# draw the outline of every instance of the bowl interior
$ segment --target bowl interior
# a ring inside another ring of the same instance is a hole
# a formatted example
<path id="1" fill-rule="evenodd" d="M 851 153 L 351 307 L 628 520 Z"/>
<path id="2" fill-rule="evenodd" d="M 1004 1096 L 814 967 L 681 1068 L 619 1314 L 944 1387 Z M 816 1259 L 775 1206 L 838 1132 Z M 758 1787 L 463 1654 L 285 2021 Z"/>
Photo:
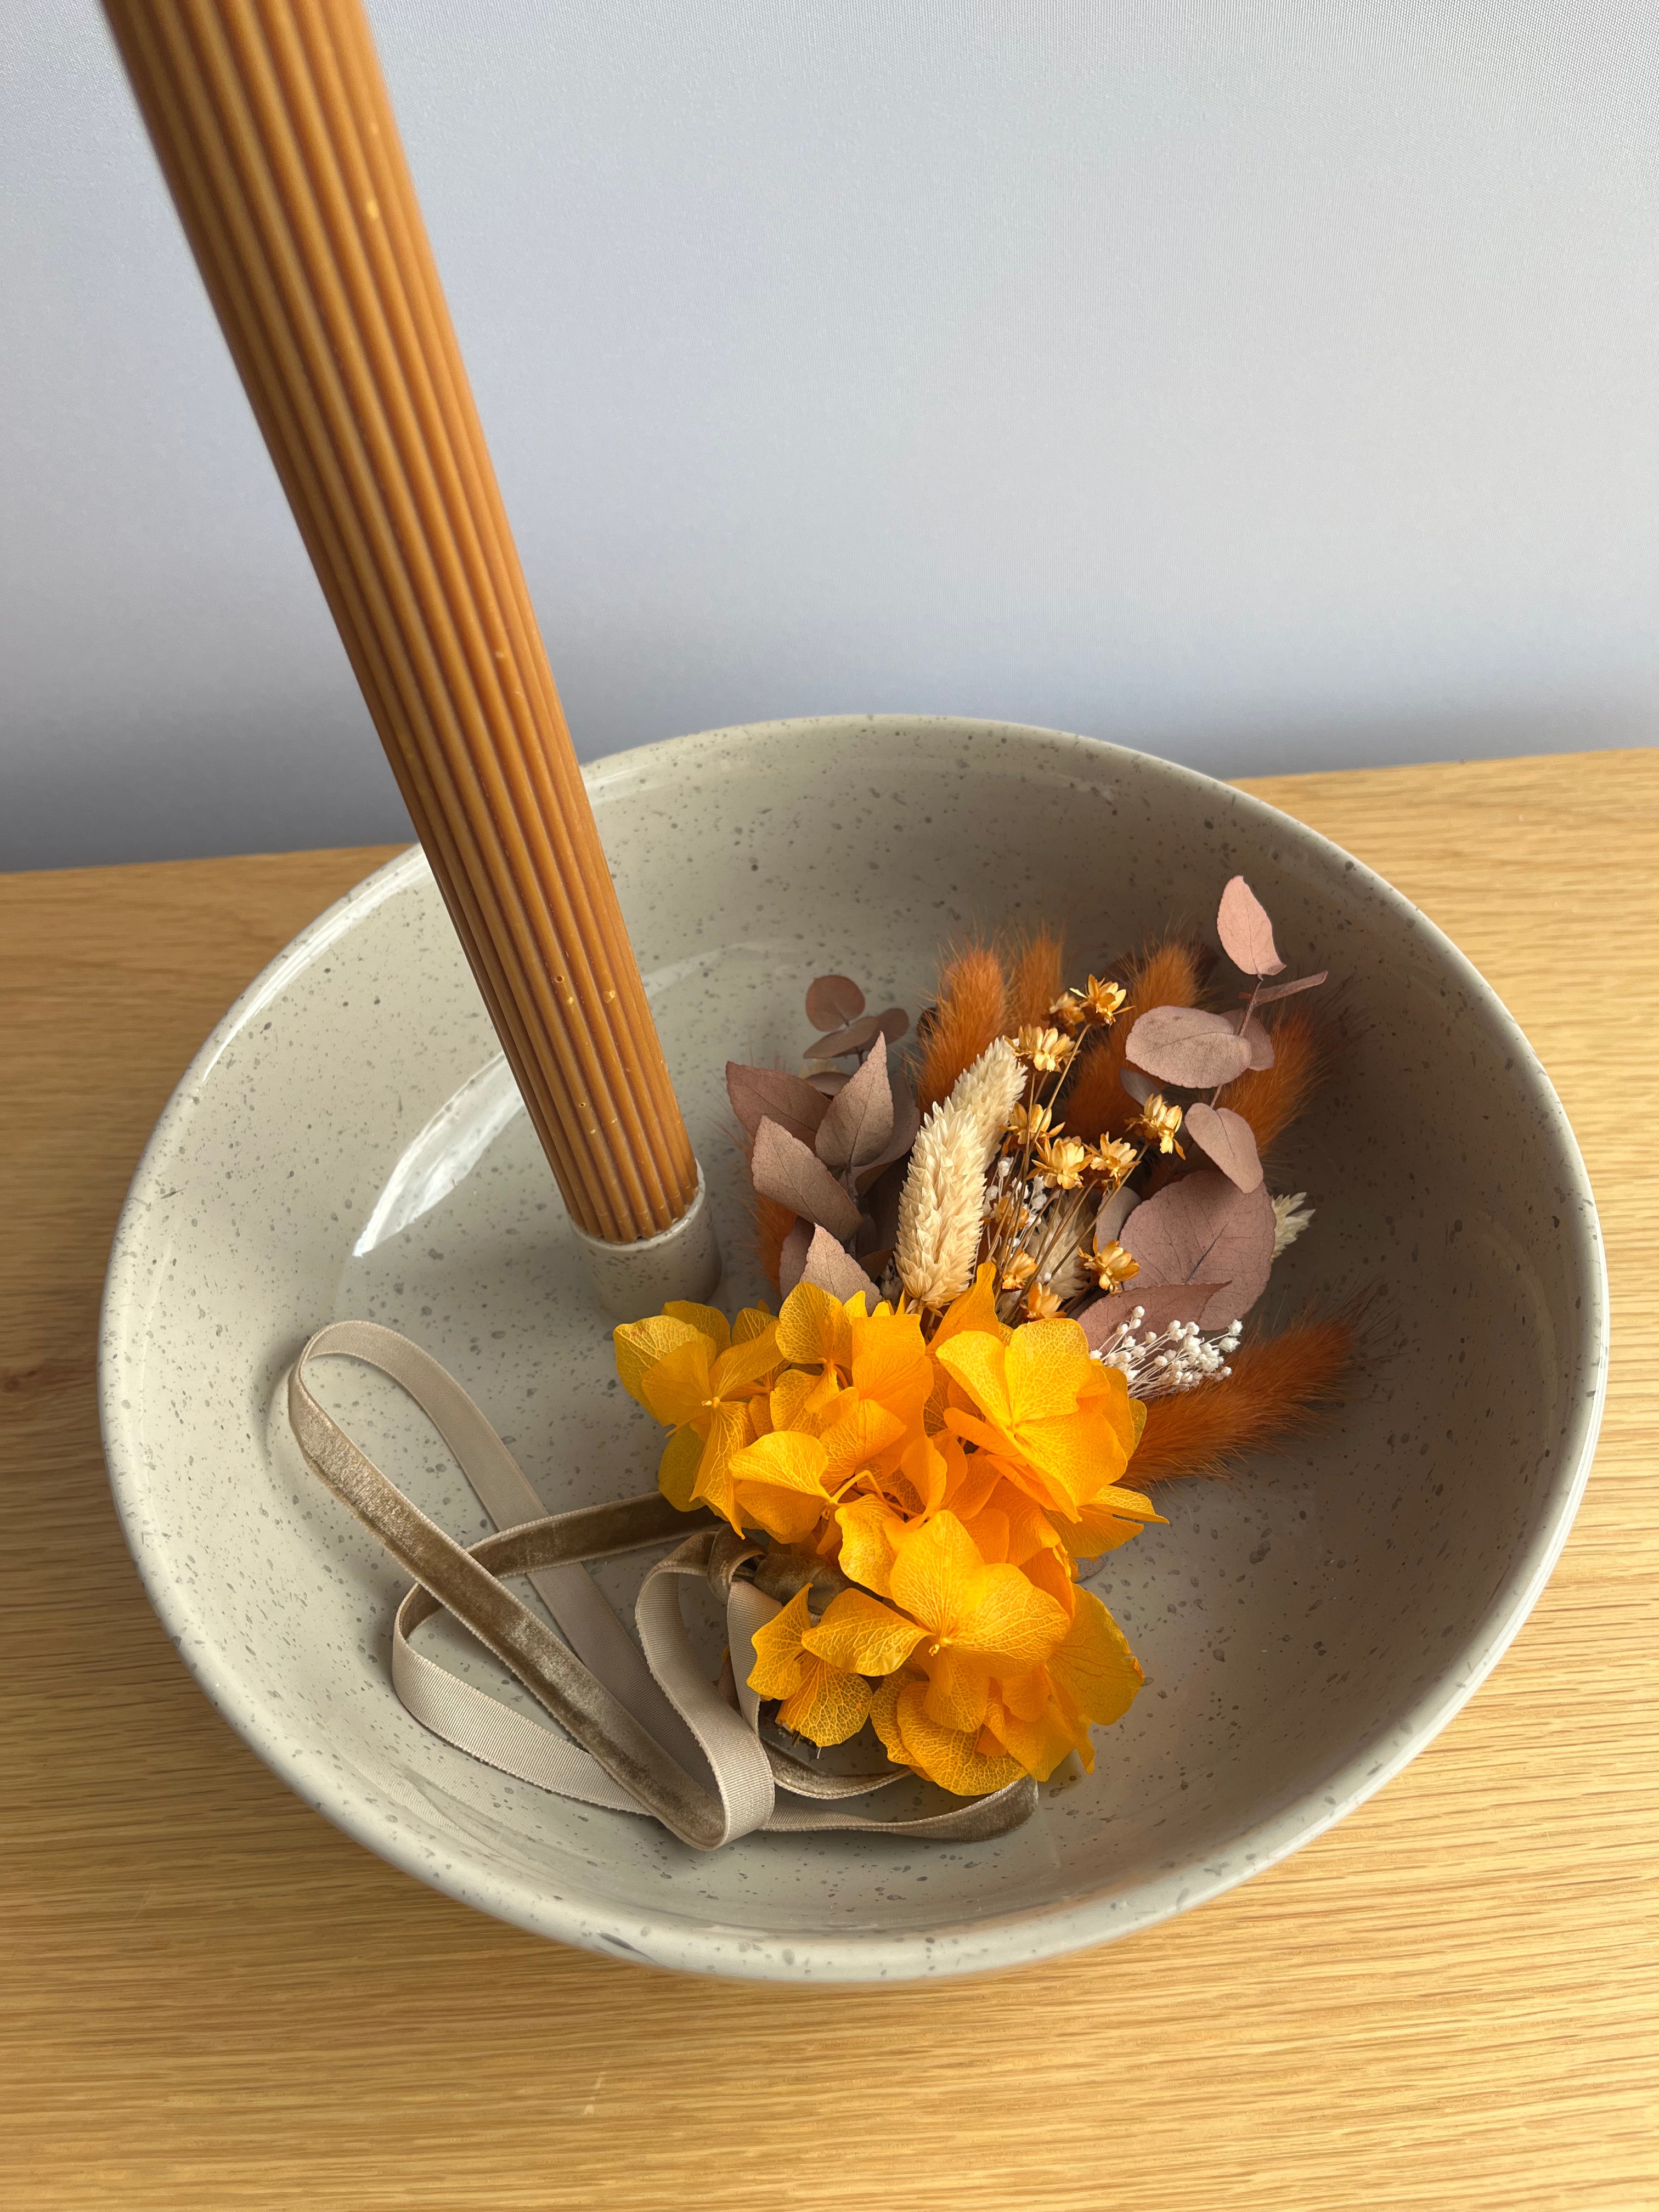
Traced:
<path id="1" fill-rule="evenodd" d="M 721 1071 L 727 1058 L 798 1064 L 805 984 L 825 969 L 853 974 L 877 1004 L 925 1004 L 939 943 L 1012 921 L 1063 923 L 1078 966 L 1097 965 L 1174 920 L 1209 930 L 1219 884 L 1242 869 L 1268 907 L 1291 969 L 1330 968 L 1346 1041 L 1327 1101 L 1270 1158 L 1270 1188 L 1310 1194 L 1314 1225 L 1277 1267 L 1265 1314 L 1371 1293 L 1374 1359 L 1363 1389 L 1324 1431 L 1257 1460 L 1241 1481 L 1178 1485 L 1161 1500 L 1170 1521 L 1105 1560 L 1093 1581 L 1143 1661 L 1148 1685 L 1123 1723 L 1098 1735 L 1095 1775 L 1049 1788 L 1028 1827 L 990 1845 L 930 1847 L 865 1837 L 757 1837 L 703 1857 L 642 1820 L 568 1803 L 480 1766 L 422 1731 L 391 1693 L 386 1654 L 398 1573 L 300 1464 L 279 1406 L 287 1364 L 323 1319 L 367 1316 L 408 1332 L 449 1364 L 507 1437 L 550 1510 L 649 1485 L 661 1434 L 620 1390 L 558 1200 L 423 860 L 405 855 L 325 915 L 244 996 L 186 1076 L 139 1170 L 112 1259 L 105 1329 L 105 1424 L 118 1501 L 151 1595 L 210 1697 L 295 1788 L 362 1840 L 453 1893 L 560 1938 L 714 1972 L 870 1977 L 997 1966 L 1138 1925 L 1222 1888 L 1328 1824 L 1417 1749 L 1491 1664 L 1542 1583 L 1576 1504 L 1599 1410 L 1605 1301 L 1594 1213 L 1577 1153 L 1545 1077 L 1501 1007 L 1444 939 L 1375 877 L 1288 819 L 1208 780 L 1109 746 L 1000 726 L 862 716 L 711 733 L 596 763 L 589 787 L 729 1259 L 723 1298 L 755 1293 Z M 325 1376 L 332 1403 L 418 1503 L 470 1540 L 485 1524 L 440 1445 L 368 1376 L 339 1362 Z M 454 1638 L 446 1654 L 510 1698 L 519 1693 Z"/>

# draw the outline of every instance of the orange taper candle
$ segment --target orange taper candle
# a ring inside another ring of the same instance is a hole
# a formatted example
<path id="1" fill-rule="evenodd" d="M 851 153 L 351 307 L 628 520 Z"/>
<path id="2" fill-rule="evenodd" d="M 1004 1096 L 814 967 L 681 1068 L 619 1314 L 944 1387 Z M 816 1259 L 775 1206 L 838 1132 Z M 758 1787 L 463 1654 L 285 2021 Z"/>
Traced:
<path id="1" fill-rule="evenodd" d="M 623 1245 L 671 1228 L 693 1203 L 698 1176 L 523 577 L 360 0 L 106 0 L 106 10 L 190 242 L 370 711 L 571 1214 L 588 1235 Z"/>

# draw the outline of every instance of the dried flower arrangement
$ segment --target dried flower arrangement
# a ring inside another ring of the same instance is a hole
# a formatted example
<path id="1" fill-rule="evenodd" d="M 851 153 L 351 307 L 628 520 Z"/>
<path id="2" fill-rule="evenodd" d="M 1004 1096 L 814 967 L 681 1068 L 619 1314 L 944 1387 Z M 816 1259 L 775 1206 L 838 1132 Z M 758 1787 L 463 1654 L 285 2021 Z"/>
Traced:
<path id="1" fill-rule="evenodd" d="M 1126 1712 L 1144 1677 L 1117 1625 L 1077 1570 L 1161 1519 L 1146 1493 L 1158 1481 L 1218 1472 L 1236 1455 L 1296 1426 L 1335 1390 L 1353 1352 L 1351 1321 L 1328 1316 L 1247 1343 L 1242 1328 L 1279 1256 L 1313 1218 L 1303 1193 L 1270 1194 L 1261 1156 L 1308 1102 L 1328 1066 L 1327 1032 L 1302 1001 L 1324 973 L 1285 981 L 1269 916 L 1238 876 L 1223 890 L 1216 933 L 1246 984 L 1231 1012 L 1200 1004 L 1212 954 L 1174 937 L 1121 969 L 1066 987 L 1058 939 L 1042 932 L 1007 958 L 984 945 L 955 952 L 917 1029 L 913 1068 L 891 1053 L 910 1029 L 902 1008 L 871 1014 L 855 981 L 820 976 L 805 1000 L 816 1037 L 802 1074 L 729 1064 L 727 1090 L 745 1141 L 761 1260 L 782 1302 L 737 1317 L 683 1303 L 615 1331 L 618 1370 L 626 1389 L 669 1429 L 659 1485 L 676 1509 L 713 1512 L 757 1552 L 764 1535 L 771 1588 L 793 1594 L 755 1633 L 743 1686 L 787 1737 L 828 1747 L 872 1725 L 890 1761 L 965 1796 L 1048 1777 L 1070 1753 L 1091 1766 L 1091 1729 Z"/>

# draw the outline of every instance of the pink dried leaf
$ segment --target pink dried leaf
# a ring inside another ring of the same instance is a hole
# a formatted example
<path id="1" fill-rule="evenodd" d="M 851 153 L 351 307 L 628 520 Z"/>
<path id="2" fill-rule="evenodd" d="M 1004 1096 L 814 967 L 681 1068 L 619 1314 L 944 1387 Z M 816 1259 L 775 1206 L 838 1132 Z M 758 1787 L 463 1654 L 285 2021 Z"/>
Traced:
<path id="1" fill-rule="evenodd" d="M 885 1037 L 878 1035 L 870 1054 L 830 1103 L 817 1133 L 815 1149 L 817 1158 L 836 1173 L 868 1165 L 883 1152 L 893 1131 L 894 1100 L 887 1069 Z"/>
<path id="2" fill-rule="evenodd" d="M 910 1027 L 909 1017 L 904 1008 L 897 1006 L 891 1006 L 883 1011 L 877 1018 L 882 1031 L 889 1044 L 896 1043 L 908 1034 Z"/>
<path id="3" fill-rule="evenodd" d="M 1136 1302 L 1141 1302 L 1140 1285 L 1218 1284 L 1200 1317 L 1205 1328 L 1219 1328 L 1247 1313 L 1266 1286 L 1271 1267 L 1275 1227 L 1274 1207 L 1263 1183 L 1246 1194 L 1217 1170 L 1206 1170 L 1181 1178 L 1137 1207 L 1121 1233 L 1120 1240 L 1140 1264 Z"/>
<path id="4" fill-rule="evenodd" d="M 863 1015 L 866 1003 L 864 993 L 852 979 L 837 974 L 816 977 L 806 992 L 805 1008 L 808 1019 L 816 1029 L 828 1032 Z"/>
<path id="5" fill-rule="evenodd" d="M 1285 964 L 1277 952 L 1270 918 L 1241 874 L 1231 878 L 1224 888 L 1217 918 L 1218 934 L 1229 957 L 1243 971 L 1261 976 L 1280 973 Z"/>
<path id="6" fill-rule="evenodd" d="M 805 1056 L 810 1060 L 817 1061 L 846 1056 L 866 1048 L 882 1032 L 880 1017 L 866 1015 L 818 1039 L 809 1048 Z"/>
<path id="7" fill-rule="evenodd" d="M 1320 986 L 1328 980 L 1328 971 L 1320 971 L 1316 974 L 1261 990 L 1256 994 L 1255 1002 L 1258 1006 L 1279 1000 Z"/>
<path id="8" fill-rule="evenodd" d="M 726 1088 L 732 1106 L 748 1138 L 754 1139 L 762 1120 L 769 1118 L 807 1146 L 811 1146 L 829 1107 L 825 1096 L 803 1078 L 779 1071 L 727 1062 L 726 1071 Z"/>
<path id="9" fill-rule="evenodd" d="M 1198 1322 L 1211 1299 L 1224 1286 L 1215 1283 L 1143 1286 L 1139 1278 L 1133 1278 L 1120 1293 L 1099 1297 L 1078 1316 L 1091 1349 L 1104 1344 L 1121 1325 L 1127 1324 L 1136 1306 L 1143 1309 L 1143 1319 L 1134 1326 L 1136 1336 L 1143 1338 L 1160 1332 L 1176 1322 Z"/>
<path id="10" fill-rule="evenodd" d="M 904 1158 L 913 1146 L 920 1128 L 921 1116 L 915 1096 L 902 1073 L 895 1077 L 890 1066 L 889 1073 L 893 1106 L 893 1126 L 887 1144 L 877 1157 L 859 1169 L 855 1187 L 864 1188 L 890 1165 Z"/>
<path id="11" fill-rule="evenodd" d="M 1250 1192 L 1261 1185 L 1263 1172 L 1251 1126 L 1243 1117 L 1231 1109 L 1197 1101 L 1186 1109 L 1183 1130 L 1241 1191 Z"/>
<path id="12" fill-rule="evenodd" d="M 1274 1054 L 1270 1031 L 1252 1014 L 1246 1019 L 1246 1010 L 1242 1008 L 1224 1017 L 1230 1024 L 1251 1048 L 1251 1056 L 1249 1065 L 1251 1070 L 1263 1071 L 1273 1066 Z"/>
<path id="13" fill-rule="evenodd" d="M 1120 1082 L 1122 1088 L 1137 1104 L 1144 1105 L 1158 1088 L 1152 1078 L 1126 1065 L 1120 1071 Z"/>
<path id="14" fill-rule="evenodd" d="M 822 1226 L 815 1229 L 805 1255 L 800 1280 L 816 1285 L 842 1302 L 861 1293 L 866 1297 L 866 1311 L 879 1301 L 879 1289 L 860 1265 Z"/>
<path id="15" fill-rule="evenodd" d="M 826 1227 L 842 1239 L 852 1235 L 859 1220 L 859 1208 L 835 1176 L 808 1146 L 770 1119 L 763 1119 L 757 1133 L 750 1160 L 750 1176 L 757 1191 L 791 1207 L 798 1216 Z"/>
<path id="16" fill-rule="evenodd" d="M 780 1254 L 778 1284 L 781 1296 L 787 1297 L 801 1281 L 813 1237 L 819 1232 L 811 1222 L 798 1220 L 785 1237 Z"/>
<path id="17" fill-rule="evenodd" d="M 1158 1006 L 1140 1016 L 1131 1029 L 1126 1047 L 1127 1060 L 1163 1082 L 1194 1089 L 1210 1088 L 1236 1079 L 1250 1065 L 1250 1048 L 1237 1034 L 1225 1016 L 1185 1006 Z"/>
<path id="18" fill-rule="evenodd" d="M 850 1079 L 848 1073 L 842 1070 L 824 1068 L 815 1070 L 805 1079 L 826 1099 L 833 1099 Z"/>

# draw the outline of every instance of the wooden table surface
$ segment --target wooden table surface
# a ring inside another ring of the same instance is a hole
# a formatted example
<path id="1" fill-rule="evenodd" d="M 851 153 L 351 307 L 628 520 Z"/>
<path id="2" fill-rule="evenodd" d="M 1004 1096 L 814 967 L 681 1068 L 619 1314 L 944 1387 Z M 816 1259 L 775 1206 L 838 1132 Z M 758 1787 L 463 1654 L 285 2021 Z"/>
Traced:
<path id="1" fill-rule="evenodd" d="M 1494 1676 L 1425 1755 L 1355 1814 L 1289 1861 L 1201 1910 L 1112 1947 L 994 1979 L 885 1990 L 779 1989 L 672 1978 L 541 1942 L 434 1893 L 374 1858 L 302 1806 L 216 1717 L 169 1649 L 131 1567 L 105 1486 L 94 1406 L 95 1318 L 106 1250 L 131 1170 L 168 1091 L 231 997 L 305 921 L 386 855 L 354 851 L 0 878 L 0 2202 L 25 2208 L 395 2207 L 957 2212 L 1091 2207 L 1091 2212 L 1627 2211 L 1659 2205 L 1659 1237 L 1655 1017 L 1645 1000 L 1659 928 L 1659 751 L 1302 776 L 1249 786 L 1376 866 L 1444 926 L 1504 996 L 1556 1079 L 1584 1149 L 1605 1221 L 1617 1319 L 1607 1417 L 1587 1500 L 1552 1585 Z"/>

